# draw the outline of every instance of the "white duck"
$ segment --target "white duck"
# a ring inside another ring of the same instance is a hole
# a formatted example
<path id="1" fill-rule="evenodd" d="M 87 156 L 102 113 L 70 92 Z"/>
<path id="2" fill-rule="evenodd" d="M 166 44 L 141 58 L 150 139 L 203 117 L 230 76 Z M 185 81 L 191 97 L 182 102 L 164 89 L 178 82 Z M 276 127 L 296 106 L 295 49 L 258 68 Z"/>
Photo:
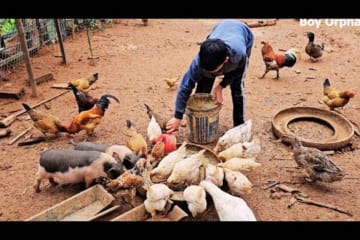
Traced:
<path id="1" fill-rule="evenodd" d="M 254 214 L 247 204 L 242 198 L 233 196 L 225 192 L 220 189 L 214 184 L 210 181 L 204 180 L 200 182 L 200 186 L 204 188 L 211 196 L 213 200 L 215 207 L 219 217 L 220 221 L 257 221 Z"/>

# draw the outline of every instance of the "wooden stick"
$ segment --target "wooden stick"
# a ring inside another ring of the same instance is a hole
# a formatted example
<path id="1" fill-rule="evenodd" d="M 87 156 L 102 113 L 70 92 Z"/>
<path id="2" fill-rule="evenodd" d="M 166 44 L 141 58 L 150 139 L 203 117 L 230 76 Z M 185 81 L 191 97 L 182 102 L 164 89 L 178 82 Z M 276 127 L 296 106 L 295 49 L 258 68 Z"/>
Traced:
<path id="1" fill-rule="evenodd" d="M 33 138 L 29 140 L 20 142 L 19 141 L 18 146 L 32 145 L 33 144 L 39 143 L 47 140 L 55 139 L 58 136 L 44 137 L 46 136 L 42 136 L 34 138 Z"/>
<path id="2" fill-rule="evenodd" d="M 275 186 L 281 183 L 278 181 L 273 181 L 273 182 L 268 184 L 268 185 L 263 187 L 262 190 L 266 190 Z"/>
<path id="3" fill-rule="evenodd" d="M 284 184 L 279 184 L 277 187 L 281 190 L 285 192 L 293 193 L 298 192 L 300 192 L 298 189 L 292 188 Z"/>
<path id="4" fill-rule="evenodd" d="M 341 213 L 345 214 L 349 216 L 353 216 L 354 215 L 344 210 L 332 205 L 326 204 L 311 200 L 312 199 L 306 199 L 302 197 L 295 195 L 295 198 L 300 202 L 308 204 L 326 208 L 337 211 Z"/>
<path id="5" fill-rule="evenodd" d="M 28 128 L 22 132 L 14 138 L 13 139 L 9 141 L 8 145 L 11 145 L 21 138 L 23 136 L 33 128 L 31 127 Z"/>
<path id="6" fill-rule="evenodd" d="M 16 118 L 26 112 L 26 110 L 24 109 L 16 113 L 10 115 L 6 118 L 0 121 L 0 128 L 4 128 L 9 126 Z M 31 108 L 35 108 L 58 97 L 65 94 L 66 93 L 70 91 L 68 90 L 65 91 L 59 94 L 52 97 L 46 99 L 32 106 L 31 107 Z"/>

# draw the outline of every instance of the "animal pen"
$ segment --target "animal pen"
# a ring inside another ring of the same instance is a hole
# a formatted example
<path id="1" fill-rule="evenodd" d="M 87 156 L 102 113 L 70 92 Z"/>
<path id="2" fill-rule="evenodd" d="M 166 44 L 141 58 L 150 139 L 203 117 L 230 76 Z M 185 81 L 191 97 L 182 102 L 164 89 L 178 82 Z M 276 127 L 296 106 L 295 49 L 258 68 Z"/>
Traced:
<path id="1" fill-rule="evenodd" d="M 19 34 L 15 24 L 15 19 L 0 19 L 0 38 L 1 42 L 0 49 L 0 80 L 4 80 L 8 74 L 9 74 L 24 61 L 24 55 L 21 48 Z M 43 46 L 53 44 L 59 41 L 57 32 L 56 31 L 56 23 L 55 19 L 21 19 L 24 28 L 24 32 L 27 46 L 30 57 L 35 56 Z M 104 24 L 111 22 L 111 20 L 103 19 L 59 19 L 59 28 L 61 36 L 64 40 L 69 36 L 73 35 L 78 31 L 84 30 L 87 28 L 91 30 L 97 27 L 100 28 L 101 22 L 106 23 Z"/>

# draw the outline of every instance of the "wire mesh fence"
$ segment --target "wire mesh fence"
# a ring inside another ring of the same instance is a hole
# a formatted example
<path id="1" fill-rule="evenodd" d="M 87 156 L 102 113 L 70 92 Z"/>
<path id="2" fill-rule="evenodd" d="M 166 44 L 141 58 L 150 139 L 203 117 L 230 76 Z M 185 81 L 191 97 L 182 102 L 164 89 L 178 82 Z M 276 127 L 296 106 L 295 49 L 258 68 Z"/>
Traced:
<path id="1" fill-rule="evenodd" d="M 1 42 L 0 49 L 0 80 L 10 73 L 19 65 L 23 62 L 24 58 L 23 53 L 21 49 L 19 37 L 15 24 L 15 19 L 0 19 L 0 38 Z M 54 19 L 22 19 L 23 27 L 24 25 L 25 36 L 30 57 L 34 57 L 42 46 L 56 43 L 58 39 Z M 113 24 L 111 19 L 59 19 L 60 26 L 60 30 L 63 39 L 75 33 L 83 30 L 87 27 L 91 30 L 98 29 L 102 29 L 104 26 Z"/>
<path id="2" fill-rule="evenodd" d="M 37 54 L 39 50 L 44 44 L 48 44 L 53 43 L 57 40 L 57 36 L 54 21 L 53 19 L 22 19 L 23 27 L 24 25 L 25 37 L 30 57 L 32 57 Z M 16 27 L 5 33 L 0 32 L 1 36 L 0 57 L 0 80 L 4 78 L 8 74 L 12 72 L 19 64 L 21 64 L 24 58 L 23 53 L 21 49 L 19 36 Z M 60 21 L 60 25 L 61 31 L 64 35 L 66 34 L 65 21 Z"/>

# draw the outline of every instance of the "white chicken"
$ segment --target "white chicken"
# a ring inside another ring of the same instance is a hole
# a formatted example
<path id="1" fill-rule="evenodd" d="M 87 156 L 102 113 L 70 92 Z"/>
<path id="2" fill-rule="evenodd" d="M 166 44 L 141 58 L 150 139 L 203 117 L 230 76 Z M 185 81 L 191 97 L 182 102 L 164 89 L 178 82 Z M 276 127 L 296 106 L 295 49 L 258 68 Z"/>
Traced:
<path id="1" fill-rule="evenodd" d="M 186 142 L 183 142 L 183 143 L 177 150 L 170 153 L 165 157 L 161 160 L 157 167 L 152 170 L 150 174 L 152 182 L 159 182 L 164 181 L 168 178 L 171 173 L 173 169 L 175 164 L 180 161 L 183 160 L 186 155 Z"/>
<path id="2" fill-rule="evenodd" d="M 144 170 L 143 175 L 144 183 L 144 187 L 146 191 L 146 199 L 144 202 L 144 204 L 146 211 L 150 213 L 153 219 L 157 214 L 158 213 L 163 213 L 167 214 L 168 209 L 169 211 L 173 203 L 170 199 L 174 194 L 175 193 L 164 184 L 160 183 L 161 184 L 153 184 L 150 178 L 150 176 L 149 167 L 145 167 Z M 147 160 L 147 163 L 149 163 L 149 160 Z"/>
<path id="3" fill-rule="evenodd" d="M 258 137 L 254 137 L 252 141 L 250 142 L 238 143 L 233 145 L 229 148 L 223 151 L 218 154 L 219 159 L 223 161 L 227 161 L 231 159 L 236 157 L 241 158 L 248 158 L 257 157 L 261 150 L 260 140 Z"/>
<path id="4" fill-rule="evenodd" d="M 251 140 L 252 119 L 249 119 L 242 124 L 226 131 L 224 135 L 220 137 L 214 149 L 214 153 L 218 153 L 230 147 L 235 144 L 240 143 L 247 142 Z"/>
<path id="5" fill-rule="evenodd" d="M 155 143 L 157 138 L 162 134 L 162 131 L 160 126 L 157 122 L 154 116 L 152 116 L 147 128 L 147 136 L 149 140 L 151 143 Z"/>
<path id="6" fill-rule="evenodd" d="M 218 166 L 220 167 L 229 169 L 235 171 L 245 172 L 249 172 L 261 166 L 261 164 L 257 162 L 255 162 L 255 158 L 232 158 L 223 163 L 219 163 Z"/>
<path id="7" fill-rule="evenodd" d="M 203 213 L 206 209 L 207 207 L 206 194 L 205 189 L 201 187 L 196 185 L 191 185 L 186 188 L 183 192 L 183 196 L 188 205 L 188 209 L 189 209 L 193 217 L 195 217 L 199 214 Z"/>
<path id="8" fill-rule="evenodd" d="M 146 197 L 147 195 L 146 201 L 145 199 L 144 204 L 146 211 L 150 213 L 152 217 L 156 216 L 158 212 L 162 212 L 166 211 L 166 210 L 172 202 L 169 198 L 175 193 L 164 184 L 160 183 L 161 184 L 154 184 L 150 186 L 147 190 Z"/>
<path id="9" fill-rule="evenodd" d="M 208 164 L 205 170 L 205 179 L 210 181 L 214 183 L 214 184 L 218 186 L 222 186 L 223 185 L 224 173 L 223 169 L 212 164 Z"/>
<path id="10" fill-rule="evenodd" d="M 204 188 L 211 196 L 213 200 L 217 213 L 219 217 L 220 221 L 256 221 L 256 218 L 254 214 L 247 204 L 242 198 L 233 196 L 223 191 L 210 181 L 205 180 L 200 182 L 200 186 Z"/>
<path id="11" fill-rule="evenodd" d="M 168 179 L 167 178 L 167 182 L 169 186 L 176 185 L 182 185 L 187 186 L 199 183 L 205 175 L 203 170 L 204 170 L 203 164 L 205 161 L 205 156 L 204 154 L 206 150 L 204 149 L 197 153 L 190 156 L 183 160 L 176 163 Z"/>
<path id="12" fill-rule="evenodd" d="M 225 179 L 228 184 L 231 193 L 237 196 L 240 196 L 244 194 L 248 194 L 251 193 L 252 184 L 249 180 L 245 175 L 238 171 L 234 171 L 224 168 L 225 175 Z"/>

